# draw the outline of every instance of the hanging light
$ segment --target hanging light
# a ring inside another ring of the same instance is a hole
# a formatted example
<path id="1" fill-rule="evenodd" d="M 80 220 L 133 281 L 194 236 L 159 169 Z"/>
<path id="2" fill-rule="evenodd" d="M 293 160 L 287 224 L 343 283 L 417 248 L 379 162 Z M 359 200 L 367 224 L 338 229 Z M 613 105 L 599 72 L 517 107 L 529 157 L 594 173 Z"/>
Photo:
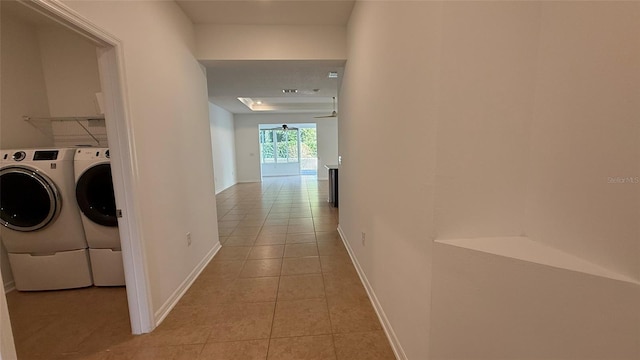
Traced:
<path id="1" fill-rule="evenodd" d="M 283 130 L 287 131 L 289 129 L 287 125 L 285 124 L 283 124 L 282 127 Z"/>

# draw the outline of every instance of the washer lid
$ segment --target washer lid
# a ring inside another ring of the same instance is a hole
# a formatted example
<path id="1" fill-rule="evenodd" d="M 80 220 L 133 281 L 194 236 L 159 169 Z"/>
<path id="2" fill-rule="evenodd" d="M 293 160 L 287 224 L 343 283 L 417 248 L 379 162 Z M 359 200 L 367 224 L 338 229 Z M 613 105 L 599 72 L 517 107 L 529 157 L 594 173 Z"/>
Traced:
<path id="1" fill-rule="evenodd" d="M 104 163 L 89 168 L 78 178 L 76 186 L 76 198 L 81 211 L 92 221 L 100 225 L 113 227 L 117 226 L 116 207 L 111 172 L 110 164 Z"/>
<path id="2" fill-rule="evenodd" d="M 0 169 L 0 214 L 1 224 L 13 230 L 26 232 L 42 229 L 56 219 L 61 210 L 62 202 L 58 189 L 50 178 L 45 175 L 27 167 L 17 166 L 13 166 Z"/>

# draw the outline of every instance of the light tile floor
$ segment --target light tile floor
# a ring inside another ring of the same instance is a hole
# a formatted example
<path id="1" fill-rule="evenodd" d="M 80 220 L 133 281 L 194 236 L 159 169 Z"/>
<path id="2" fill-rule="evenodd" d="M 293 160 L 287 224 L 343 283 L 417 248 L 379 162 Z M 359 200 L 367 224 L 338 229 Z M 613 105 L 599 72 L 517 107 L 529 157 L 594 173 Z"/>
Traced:
<path id="1" fill-rule="evenodd" d="M 128 359 L 303 360 L 371 360 L 395 358 L 371 304 L 337 232 L 337 210 L 327 203 L 327 182 L 305 177 L 269 178 L 261 183 L 238 184 L 217 195 L 220 240 L 223 247 L 164 321 L 153 333 L 140 336 L 130 335 L 125 288 L 93 288 L 63 291 L 30 293 L 13 292 L 7 295 L 19 359 Z"/>

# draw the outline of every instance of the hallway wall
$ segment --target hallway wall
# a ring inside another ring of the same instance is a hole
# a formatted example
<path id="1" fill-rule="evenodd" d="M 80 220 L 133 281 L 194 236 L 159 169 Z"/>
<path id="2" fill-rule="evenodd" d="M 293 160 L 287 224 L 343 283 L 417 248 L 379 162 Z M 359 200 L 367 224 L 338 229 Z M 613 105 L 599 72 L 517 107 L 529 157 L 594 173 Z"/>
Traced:
<path id="1" fill-rule="evenodd" d="M 339 223 L 342 233 L 373 290 L 386 319 L 392 342 L 409 359 L 428 359 L 430 317 L 431 275 L 434 226 L 434 196 L 436 137 L 440 43 L 440 4 L 432 2 L 357 2 L 349 23 L 348 36 L 349 52 L 340 94 L 339 153 L 342 158 L 339 173 L 340 215 Z M 363 232 L 366 238 L 364 246 L 360 239 Z"/>
<path id="2" fill-rule="evenodd" d="M 134 189 L 140 202 L 140 228 L 145 248 L 151 300 L 157 321 L 162 317 L 203 263 L 219 243 L 216 220 L 216 205 L 213 184 L 213 164 L 205 71 L 194 57 L 195 37 L 192 23 L 174 2 L 155 1 L 151 2 L 65 1 L 73 9 L 122 41 L 125 82 L 134 144 L 133 164 L 137 164 L 137 183 Z M 186 240 L 186 232 L 191 232 L 192 242 L 189 247 Z"/>
<path id="3" fill-rule="evenodd" d="M 638 306 L 640 300 L 639 239 L 640 191 L 636 177 L 640 176 L 640 108 L 638 104 L 640 64 L 640 3 L 453 2 L 357 2 L 349 23 L 348 60 L 340 96 L 341 114 L 339 151 L 343 160 L 340 170 L 340 228 L 371 289 L 402 359 L 573 358 L 638 358 L 640 351 L 636 340 L 640 333 Z M 524 243 L 534 246 L 539 258 L 514 256 Z M 578 262 L 594 272 L 566 271 Z M 567 258 L 549 266 L 559 253 Z M 452 247 L 447 240 L 467 239 Z"/>
<path id="4" fill-rule="evenodd" d="M 234 121 L 233 114 L 218 106 L 210 102 L 209 105 L 209 116 L 212 144 L 212 148 L 214 172 L 215 190 L 216 194 L 237 183 L 236 168 L 236 157 L 235 140 Z"/>

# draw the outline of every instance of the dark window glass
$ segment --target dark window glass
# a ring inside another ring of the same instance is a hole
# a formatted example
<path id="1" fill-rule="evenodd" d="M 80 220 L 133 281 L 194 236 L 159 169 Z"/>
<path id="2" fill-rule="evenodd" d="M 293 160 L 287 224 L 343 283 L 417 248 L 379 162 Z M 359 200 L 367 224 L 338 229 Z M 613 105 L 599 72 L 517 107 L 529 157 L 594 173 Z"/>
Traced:
<path id="1" fill-rule="evenodd" d="M 88 169 L 78 180 L 76 190 L 76 197 L 81 211 L 91 220 L 99 224 L 106 226 L 117 226 L 116 207 L 110 165 L 108 164 L 101 164 Z"/>
<path id="2" fill-rule="evenodd" d="M 42 183 L 27 174 L 18 172 L 8 172 L 0 175 L 0 217 L 3 221 L 8 223 L 17 227 L 33 227 L 40 224 L 44 226 L 50 219 L 52 206 L 50 194 Z"/>
<path id="3" fill-rule="evenodd" d="M 58 155 L 58 151 L 56 150 L 54 151 L 37 151 L 35 152 L 33 160 L 56 160 Z"/>

